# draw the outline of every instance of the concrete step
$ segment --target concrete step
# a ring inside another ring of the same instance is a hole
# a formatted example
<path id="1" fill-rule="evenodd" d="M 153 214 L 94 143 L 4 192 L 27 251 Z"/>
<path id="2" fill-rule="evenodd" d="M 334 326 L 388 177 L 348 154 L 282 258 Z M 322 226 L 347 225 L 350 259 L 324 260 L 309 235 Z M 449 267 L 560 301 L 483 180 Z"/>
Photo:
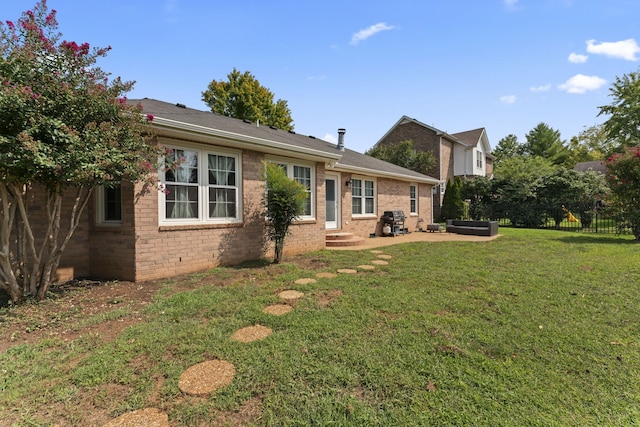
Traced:
<path id="1" fill-rule="evenodd" d="M 365 238 L 355 236 L 351 233 L 337 232 L 333 233 L 326 234 L 326 247 L 333 247 L 356 246 L 364 244 Z"/>

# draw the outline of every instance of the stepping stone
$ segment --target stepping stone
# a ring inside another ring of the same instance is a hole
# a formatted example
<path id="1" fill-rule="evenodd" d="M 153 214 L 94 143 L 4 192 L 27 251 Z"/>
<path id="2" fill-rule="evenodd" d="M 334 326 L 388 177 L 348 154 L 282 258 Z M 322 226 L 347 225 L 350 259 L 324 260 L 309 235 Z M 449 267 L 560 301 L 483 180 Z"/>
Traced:
<path id="1" fill-rule="evenodd" d="M 385 259 L 392 259 L 393 257 L 392 255 L 380 254 L 376 256 L 378 257 L 376 258 Z"/>
<path id="2" fill-rule="evenodd" d="M 283 315 L 289 313 L 292 309 L 293 308 L 289 305 L 285 304 L 274 304 L 276 305 L 271 305 L 267 307 L 262 311 L 265 312 L 265 313 L 278 316 Z"/>
<path id="3" fill-rule="evenodd" d="M 344 268 L 346 269 L 338 269 L 337 272 L 343 274 L 356 274 L 357 272 L 357 270 L 353 269 L 348 269 Z"/>
<path id="4" fill-rule="evenodd" d="M 375 266 L 373 265 L 360 265 L 356 268 L 363 270 L 375 270 Z"/>
<path id="5" fill-rule="evenodd" d="M 376 254 L 380 254 L 385 253 L 381 250 L 371 250 L 370 253 Z"/>
<path id="6" fill-rule="evenodd" d="M 375 265 L 388 265 L 389 263 L 387 261 L 381 260 L 374 260 L 370 262 Z"/>
<path id="7" fill-rule="evenodd" d="M 317 282 L 316 279 L 310 278 L 300 278 L 295 281 L 295 285 L 296 284 L 302 285 L 315 283 Z"/>
<path id="8" fill-rule="evenodd" d="M 304 296 L 304 293 L 298 291 L 292 290 L 287 290 L 279 293 L 278 296 L 283 299 L 288 300 L 295 300 L 300 298 Z"/>
<path id="9" fill-rule="evenodd" d="M 169 427 L 168 415 L 159 409 L 155 408 L 146 408 L 123 414 L 107 423 L 102 427 Z"/>
<path id="10" fill-rule="evenodd" d="M 227 386 L 231 383 L 235 375 L 235 368 L 233 364 L 223 360 L 210 360 L 195 365 L 187 369 L 180 377 L 178 385 L 180 390 L 188 395 L 201 396 L 210 394 L 222 387 Z"/>
<path id="11" fill-rule="evenodd" d="M 253 325 L 255 326 L 246 327 L 239 330 L 233 333 L 231 337 L 232 340 L 241 342 L 245 343 L 263 339 L 272 334 L 272 330 L 270 328 L 260 325 Z"/>
<path id="12" fill-rule="evenodd" d="M 321 272 L 316 274 L 316 277 L 321 278 L 335 278 L 336 276 L 336 274 L 328 272 Z"/>

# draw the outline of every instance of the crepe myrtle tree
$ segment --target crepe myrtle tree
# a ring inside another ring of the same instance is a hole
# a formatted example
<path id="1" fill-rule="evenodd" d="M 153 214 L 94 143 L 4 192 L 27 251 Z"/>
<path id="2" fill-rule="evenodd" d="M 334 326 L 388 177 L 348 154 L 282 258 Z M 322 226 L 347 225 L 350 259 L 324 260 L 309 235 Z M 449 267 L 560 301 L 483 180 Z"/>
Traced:
<path id="1" fill-rule="evenodd" d="M 141 114 L 141 108 L 127 104 L 124 94 L 132 89 L 133 83 L 111 78 L 95 64 L 99 57 L 105 57 L 110 48 L 91 48 L 89 44 L 66 41 L 59 32 L 55 10 L 48 11 L 46 0 L 42 0 L 17 20 L 0 22 L 0 286 L 14 303 L 20 303 L 27 295 L 42 301 L 55 280 L 60 259 L 76 229 L 95 187 L 125 181 L 136 182 L 151 177 L 162 150 L 145 142 L 149 122 L 154 117 Z M 72 207 L 63 209 L 63 200 L 70 201 Z M 36 211 L 42 214 L 36 218 L 29 213 Z"/>
<path id="2" fill-rule="evenodd" d="M 607 203 L 617 217 L 629 225 L 636 240 L 640 242 L 640 147 L 629 147 L 622 153 L 614 154 L 607 159 L 605 163 L 607 170 L 607 178 L 611 191 Z"/>
<path id="3" fill-rule="evenodd" d="M 266 194 L 264 199 L 265 213 L 267 220 L 267 236 L 275 243 L 275 250 L 274 263 L 280 263 L 283 250 L 285 237 L 289 234 L 290 225 L 300 216 L 304 213 L 305 204 L 307 197 L 307 190 L 304 185 L 288 177 L 283 169 L 278 165 L 266 162 L 264 165 L 264 173 L 266 188 Z"/>

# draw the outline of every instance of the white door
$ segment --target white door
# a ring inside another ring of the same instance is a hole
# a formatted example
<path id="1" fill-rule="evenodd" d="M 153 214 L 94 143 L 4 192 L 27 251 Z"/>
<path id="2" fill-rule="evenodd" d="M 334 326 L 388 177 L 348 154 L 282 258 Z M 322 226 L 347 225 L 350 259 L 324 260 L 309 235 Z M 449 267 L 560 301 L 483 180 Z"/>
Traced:
<path id="1" fill-rule="evenodd" d="M 326 175 L 325 180 L 326 196 L 325 194 L 326 202 L 326 229 L 339 229 L 339 177 L 335 175 Z"/>

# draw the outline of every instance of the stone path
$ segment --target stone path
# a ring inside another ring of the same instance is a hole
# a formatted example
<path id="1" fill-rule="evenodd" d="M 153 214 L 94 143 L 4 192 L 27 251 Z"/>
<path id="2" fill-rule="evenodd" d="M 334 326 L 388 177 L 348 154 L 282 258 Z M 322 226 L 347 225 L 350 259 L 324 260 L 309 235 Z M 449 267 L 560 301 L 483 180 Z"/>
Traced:
<path id="1" fill-rule="evenodd" d="M 178 387 L 185 394 L 195 396 L 208 396 L 220 389 L 231 384 L 235 375 L 235 367 L 232 363 L 222 360 L 208 360 L 187 368 L 180 376 Z M 146 408 L 124 414 L 106 423 L 103 427 L 169 427 L 168 414 L 156 408 Z M 373 271 L 378 266 L 388 265 L 393 256 L 385 254 L 383 250 L 370 250 L 376 259 L 371 260 L 369 264 L 359 265 L 355 268 L 343 268 L 336 270 L 336 273 L 322 272 L 315 274 L 316 278 L 323 279 L 333 279 L 339 274 L 356 274 L 360 271 Z M 283 290 L 277 296 L 285 302 L 264 307 L 263 312 L 276 316 L 287 314 L 293 310 L 292 303 L 304 297 L 304 293 L 296 290 Z M 238 330 L 231 335 L 230 339 L 238 342 L 245 343 L 264 339 L 272 334 L 272 329 L 262 325 L 253 325 Z M 317 283 L 315 278 L 299 278 L 293 284 L 303 285 Z"/>

